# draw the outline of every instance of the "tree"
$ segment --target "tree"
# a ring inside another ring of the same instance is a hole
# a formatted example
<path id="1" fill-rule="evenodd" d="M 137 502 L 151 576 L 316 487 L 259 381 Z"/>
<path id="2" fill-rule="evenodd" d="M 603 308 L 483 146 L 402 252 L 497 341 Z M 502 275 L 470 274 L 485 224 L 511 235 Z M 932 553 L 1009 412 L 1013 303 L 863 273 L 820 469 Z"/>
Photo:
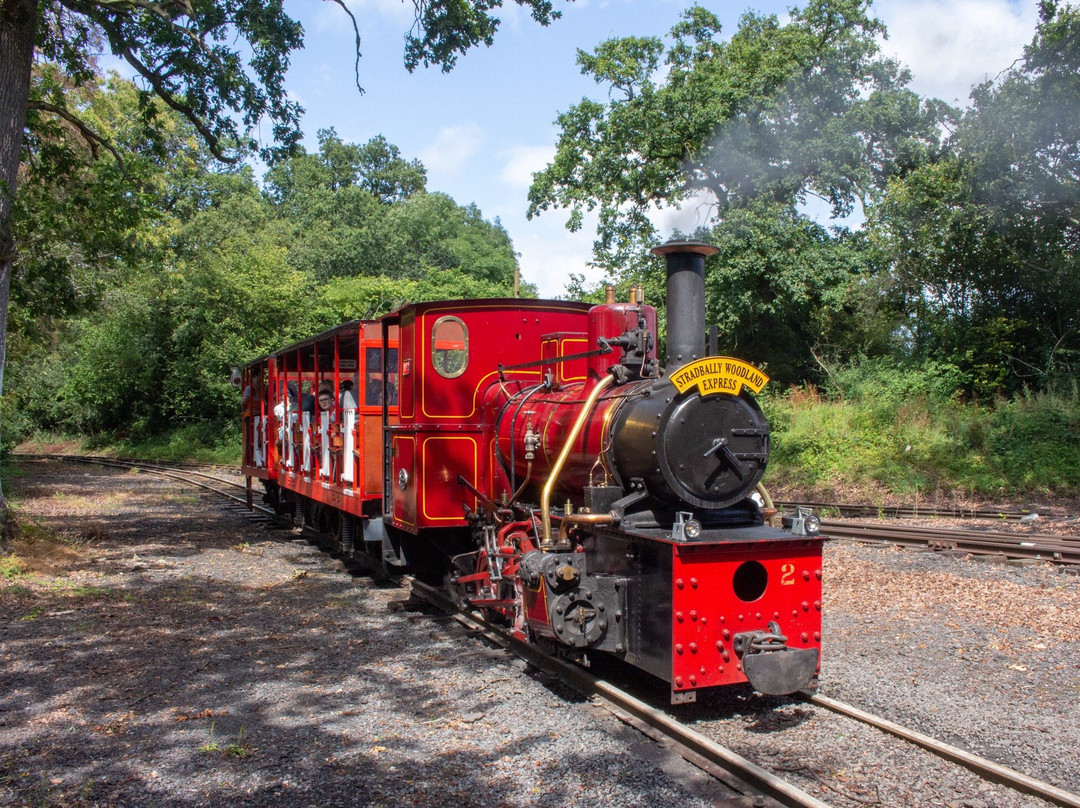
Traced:
<path id="1" fill-rule="evenodd" d="M 958 122 L 945 155 L 894 181 L 870 222 L 888 260 L 899 305 L 908 313 L 914 354 L 954 364 L 965 371 L 967 392 L 986 397 L 1015 392 L 1023 386 L 1044 387 L 1056 378 L 1075 378 L 1080 358 L 1080 10 L 1053 2 L 1042 3 L 1038 28 L 1020 63 L 972 91 L 973 105 Z"/>
<path id="2" fill-rule="evenodd" d="M 318 131 L 319 151 L 317 155 L 297 154 L 273 167 L 267 173 L 265 180 L 268 195 L 279 205 L 300 214 L 299 207 L 307 203 L 311 194 L 320 191 L 333 191 L 353 187 L 364 190 L 382 204 L 389 204 L 406 199 L 416 193 L 426 189 L 426 170 L 419 160 L 408 161 L 401 157 L 399 148 L 380 135 L 361 145 L 342 142 L 334 128 Z"/>
<path id="3" fill-rule="evenodd" d="M 873 206 L 891 178 L 905 175 L 941 149 L 939 125 L 949 110 L 937 102 L 925 102 L 907 88 L 909 72 L 878 53 L 883 24 L 868 15 L 864 0 L 812 0 L 783 24 L 775 17 L 746 13 L 729 41 L 721 41 L 718 18 L 701 7 L 690 8 L 667 38 L 629 38 L 604 41 L 592 54 L 578 52 L 580 68 L 609 91 L 606 103 L 586 98 L 558 118 L 561 131 L 554 161 L 535 176 L 530 192 L 530 217 L 556 207 L 570 210 L 568 228 L 579 228 L 587 211 L 597 211 L 600 220 L 593 261 L 616 276 L 632 276 L 654 290 L 650 299 L 662 302 L 661 267 L 646 255 L 657 239 L 655 216 L 663 207 L 690 207 L 699 213 L 696 237 L 713 240 L 724 252 L 709 286 L 708 311 L 722 323 L 724 348 L 762 356 L 785 357 L 780 379 L 797 382 L 813 365 L 816 351 L 844 337 L 840 352 L 853 352 L 872 335 L 843 328 L 844 314 L 858 307 L 856 278 L 870 267 L 864 243 L 841 228 L 826 230 L 806 216 L 804 205 L 813 198 L 825 202 L 835 217 Z"/>
<path id="4" fill-rule="evenodd" d="M 317 154 L 298 153 L 266 172 L 265 191 L 280 215 L 280 226 L 288 231 L 289 263 L 321 283 L 337 277 L 380 276 L 395 280 L 416 280 L 433 270 L 455 270 L 464 282 L 468 277 L 504 287 L 500 294 L 510 294 L 517 260 L 508 236 L 500 224 L 487 222 L 474 204 L 464 208 L 444 194 L 426 192 L 426 170 L 419 160 L 402 158 L 398 147 L 379 136 L 362 145 L 343 142 L 333 129 L 319 131 L 320 148 Z M 380 292 L 373 295 L 376 300 L 395 299 Z"/>
<path id="5" fill-rule="evenodd" d="M 535 176 L 530 193 L 530 216 L 557 207 L 570 209 L 569 228 L 580 227 L 584 211 L 598 209 L 600 222 L 595 260 L 607 267 L 623 266 L 655 238 L 651 215 L 660 208 L 695 202 L 706 211 L 704 227 L 722 223 L 726 213 L 759 198 L 794 206 L 814 195 L 827 201 L 836 215 L 848 213 L 856 204 L 866 205 L 889 177 L 906 172 L 929 150 L 937 148 L 940 105 L 922 102 L 906 88 L 909 72 L 878 54 L 877 38 L 885 32 L 881 23 L 867 15 L 864 0 L 813 0 L 783 25 L 775 17 L 746 13 L 729 42 L 719 41 L 720 25 L 715 16 L 701 7 L 690 8 L 671 32 L 669 47 L 657 38 L 611 40 L 589 55 L 579 51 L 578 64 L 614 97 L 606 103 L 585 99 L 557 119 L 562 130 L 553 162 Z M 665 69 L 662 84 L 655 81 L 662 57 Z"/>
<path id="6" fill-rule="evenodd" d="M 302 27 L 284 13 L 281 0 L 159 0 L 0 0 L 0 394 L 7 346 L 7 322 L 15 247 L 13 211 L 28 108 L 69 121 L 89 144 L 100 145 L 105 140 L 81 121 L 78 108 L 61 92 L 46 95 L 32 77 L 34 58 L 56 63 L 76 88 L 93 77 L 93 53 L 104 45 L 130 65 L 140 81 L 144 115 L 153 116 L 152 96 L 188 119 L 218 159 L 234 161 L 256 146 L 251 134 L 261 119 L 270 119 L 274 143 L 262 150 L 268 159 L 290 151 L 299 140 L 300 107 L 286 96 L 284 81 L 291 52 L 302 45 Z M 451 69 L 459 55 L 480 42 L 490 45 L 499 22 L 491 12 L 502 6 L 502 0 L 414 0 L 415 23 L 406 40 L 406 66 L 411 70 L 421 63 Z M 531 9 L 533 18 L 545 25 L 558 16 L 550 0 L 514 0 Z M 7 508 L 0 488 L 0 518 L 6 522 Z M 338 4 L 356 23 L 343 0 L 329 0 Z M 357 59 L 361 37 L 356 29 Z"/>

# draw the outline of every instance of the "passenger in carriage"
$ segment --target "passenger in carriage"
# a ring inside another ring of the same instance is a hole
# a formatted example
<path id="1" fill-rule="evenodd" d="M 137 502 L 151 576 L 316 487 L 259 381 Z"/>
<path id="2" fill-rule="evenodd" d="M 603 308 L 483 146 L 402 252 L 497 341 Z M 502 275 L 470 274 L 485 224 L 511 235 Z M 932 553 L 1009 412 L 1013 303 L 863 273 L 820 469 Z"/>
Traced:
<path id="1" fill-rule="evenodd" d="M 318 411 L 320 415 L 320 422 L 314 426 L 313 435 L 314 451 L 320 451 L 323 431 L 321 425 L 321 413 L 328 413 L 326 435 L 328 442 L 327 446 L 330 460 L 329 475 L 332 479 L 336 479 L 338 472 L 343 443 L 343 439 L 339 420 L 341 416 L 339 411 L 335 407 L 333 388 L 332 382 L 324 381 L 319 385 L 317 399 Z"/>
<path id="2" fill-rule="evenodd" d="M 334 398 L 331 385 L 325 383 L 320 386 L 317 399 L 318 403 L 319 412 L 330 411 L 333 409 L 333 402 Z"/>
<path id="3" fill-rule="evenodd" d="M 278 457 L 285 458 L 285 444 L 286 430 L 288 426 L 288 415 L 297 413 L 298 389 L 296 381 L 289 381 L 282 396 L 274 408 L 274 414 L 277 425 Z"/>
<path id="4" fill-rule="evenodd" d="M 383 394 L 382 373 L 369 372 L 366 385 L 365 404 L 369 406 L 381 406 Z M 392 372 L 390 379 L 386 385 L 388 405 L 392 407 L 398 404 L 397 388 L 395 381 L 397 374 Z"/>
<path id="5" fill-rule="evenodd" d="M 279 426 L 279 433 L 283 429 L 287 412 L 295 413 L 297 410 L 297 403 L 298 399 L 296 382 L 290 381 L 274 408 L 274 414 Z"/>
<path id="6" fill-rule="evenodd" d="M 265 437 L 264 427 L 262 378 L 258 375 L 253 375 L 249 380 L 243 391 L 241 403 L 242 416 L 244 420 L 245 440 L 250 448 L 249 458 L 255 465 L 260 467 L 264 465 L 263 444 Z"/>
<path id="7" fill-rule="evenodd" d="M 262 382 L 260 376 L 254 376 L 252 379 L 244 388 L 241 401 L 241 408 L 244 415 L 254 415 L 259 413 L 261 409 L 262 399 Z"/>

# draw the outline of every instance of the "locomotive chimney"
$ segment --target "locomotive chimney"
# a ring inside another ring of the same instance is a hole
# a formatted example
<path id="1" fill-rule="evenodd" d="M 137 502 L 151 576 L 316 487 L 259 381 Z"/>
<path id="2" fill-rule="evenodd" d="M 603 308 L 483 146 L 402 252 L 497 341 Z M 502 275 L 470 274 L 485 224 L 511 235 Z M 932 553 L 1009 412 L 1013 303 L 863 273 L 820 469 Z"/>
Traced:
<path id="1" fill-rule="evenodd" d="M 651 253 L 664 256 L 666 260 L 667 294 L 667 350 L 665 366 L 670 370 L 706 355 L 705 350 L 706 333 L 705 320 L 705 258 L 720 251 L 717 247 L 698 241 L 670 241 L 654 248 Z"/>

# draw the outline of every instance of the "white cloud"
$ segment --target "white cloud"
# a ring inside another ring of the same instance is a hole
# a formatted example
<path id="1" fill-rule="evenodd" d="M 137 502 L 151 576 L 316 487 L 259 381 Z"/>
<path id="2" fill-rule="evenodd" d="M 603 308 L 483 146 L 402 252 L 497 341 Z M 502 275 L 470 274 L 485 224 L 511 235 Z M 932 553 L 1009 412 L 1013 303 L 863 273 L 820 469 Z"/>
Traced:
<path id="1" fill-rule="evenodd" d="M 592 256 L 592 245 L 595 229 L 595 222 L 572 234 L 563 227 L 564 218 L 557 215 L 544 217 L 510 228 L 515 250 L 520 254 L 519 262 L 523 280 L 537 285 L 540 298 L 550 298 L 565 294 L 570 274 L 584 275 L 589 283 L 602 280 L 603 272 L 587 265 Z"/>
<path id="2" fill-rule="evenodd" d="M 941 98 L 947 102 L 967 105 L 972 85 L 996 76 L 1022 55 L 1023 46 L 1032 39 L 1037 19 L 1037 3 L 1005 0 L 881 0 L 874 8 L 887 27 L 890 39 L 883 44 L 883 53 L 897 57 L 913 71 L 912 89 L 921 94 Z"/>
<path id="3" fill-rule="evenodd" d="M 469 159 L 478 152 L 484 140 L 482 129 L 475 123 L 466 125 L 445 127 L 440 130 L 431 144 L 420 151 L 419 156 L 421 161 L 428 170 L 446 176 L 457 176 L 463 173 Z"/>
<path id="4" fill-rule="evenodd" d="M 499 176 L 501 181 L 513 187 L 527 189 L 532 183 L 532 175 L 536 172 L 542 170 L 554 158 L 556 149 L 553 145 L 535 146 L 516 145 L 504 150 L 505 162 Z"/>

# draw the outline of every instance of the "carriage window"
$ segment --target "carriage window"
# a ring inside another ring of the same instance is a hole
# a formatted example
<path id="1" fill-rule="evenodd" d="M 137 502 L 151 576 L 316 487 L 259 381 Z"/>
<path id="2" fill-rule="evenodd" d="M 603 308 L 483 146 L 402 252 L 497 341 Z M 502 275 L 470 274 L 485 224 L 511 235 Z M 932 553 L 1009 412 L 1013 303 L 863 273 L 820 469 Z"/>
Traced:
<path id="1" fill-rule="evenodd" d="M 382 348 L 365 348 L 365 368 L 364 401 L 366 406 L 382 406 Z M 398 404 L 397 382 L 398 348 L 390 348 L 388 355 L 388 378 L 387 382 L 388 404 L 392 407 Z"/>
<path id="2" fill-rule="evenodd" d="M 432 330 L 432 362 L 436 371 L 445 378 L 456 378 L 465 372 L 468 362 L 468 333 L 465 325 L 458 317 L 446 316 L 436 321 Z"/>

